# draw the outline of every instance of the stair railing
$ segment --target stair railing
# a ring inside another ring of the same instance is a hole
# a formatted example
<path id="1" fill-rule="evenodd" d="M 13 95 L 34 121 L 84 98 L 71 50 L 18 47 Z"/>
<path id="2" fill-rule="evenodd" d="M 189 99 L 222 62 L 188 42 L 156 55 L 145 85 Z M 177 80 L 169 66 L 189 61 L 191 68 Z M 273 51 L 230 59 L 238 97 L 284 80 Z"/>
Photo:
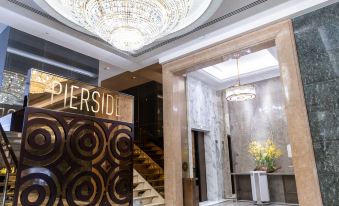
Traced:
<path id="1" fill-rule="evenodd" d="M 10 157 L 10 160 L 13 161 L 13 162 L 16 169 L 18 165 L 18 160 L 12 147 L 4 130 L 1 124 L 0 122 L 0 139 L 2 146 L 1 150 L 4 151 L 3 148 L 4 146 L 8 152 L 9 152 Z M 3 156 L 4 159 L 7 159 L 8 164 L 9 162 L 8 166 L 11 167 L 10 164 L 9 160 L 8 160 L 7 156 Z M 1 155 L 3 155 L 2 153 L 1 151 Z"/>
<path id="2" fill-rule="evenodd" d="M 8 138 L 0 122 L 0 153 L 5 164 L 6 168 L 5 183 L 4 181 L 3 189 L 2 206 L 5 206 L 6 201 L 7 197 L 7 190 L 10 174 L 12 171 L 11 163 L 15 164 L 14 165 L 14 167 L 15 171 L 18 165 L 18 161 L 13 149 L 9 142 Z M 6 152 L 7 151 L 8 151 L 9 157 L 7 157 Z"/>

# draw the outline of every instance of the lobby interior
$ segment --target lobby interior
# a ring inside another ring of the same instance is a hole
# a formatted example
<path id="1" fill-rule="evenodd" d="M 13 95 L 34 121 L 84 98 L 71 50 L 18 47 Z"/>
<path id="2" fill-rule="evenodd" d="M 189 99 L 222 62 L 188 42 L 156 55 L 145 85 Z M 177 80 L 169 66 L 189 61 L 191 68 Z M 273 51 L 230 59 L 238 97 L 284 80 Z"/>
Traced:
<path id="1" fill-rule="evenodd" d="M 339 0 L 331 0 L 103 0 L 0 0 L 0 205 L 32 205 L 165 206 L 243 206 L 268 205 L 335 206 L 339 204 Z"/>

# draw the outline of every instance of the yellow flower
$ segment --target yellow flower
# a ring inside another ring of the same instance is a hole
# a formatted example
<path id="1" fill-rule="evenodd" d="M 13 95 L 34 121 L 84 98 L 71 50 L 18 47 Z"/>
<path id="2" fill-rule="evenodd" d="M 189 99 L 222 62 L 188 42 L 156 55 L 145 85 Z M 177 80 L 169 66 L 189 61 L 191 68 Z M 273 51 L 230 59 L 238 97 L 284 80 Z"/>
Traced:
<path id="1" fill-rule="evenodd" d="M 270 167 L 270 169 L 271 169 L 275 167 L 275 160 L 279 158 L 282 154 L 282 152 L 274 143 L 272 139 L 268 139 L 263 143 L 265 144 L 261 144 L 256 141 L 251 141 L 249 145 L 248 151 L 251 156 L 253 156 L 256 162 L 256 167 L 259 168 L 263 166 Z"/>

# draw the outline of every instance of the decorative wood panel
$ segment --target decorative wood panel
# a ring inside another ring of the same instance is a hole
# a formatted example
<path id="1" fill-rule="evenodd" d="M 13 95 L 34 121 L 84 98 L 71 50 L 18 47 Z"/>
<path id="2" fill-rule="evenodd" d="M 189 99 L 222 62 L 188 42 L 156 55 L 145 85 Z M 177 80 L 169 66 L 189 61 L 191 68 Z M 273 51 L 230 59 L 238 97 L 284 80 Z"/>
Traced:
<path id="1" fill-rule="evenodd" d="M 21 150 L 21 157 L 18 169 L 16 191 L 14 205 L 34 206 L 41 205 L 47 206 L 56 205 L 60 206 L 87 205 L 98 205 L 102 206 L 111 205 L 132 205 L 133 171 L 132 159 L 133 145 L 133 124 L 96 118 L 82 115 L 52 111 L 34 108 L 27 108 L 25 112 L 25 120 Z"/>

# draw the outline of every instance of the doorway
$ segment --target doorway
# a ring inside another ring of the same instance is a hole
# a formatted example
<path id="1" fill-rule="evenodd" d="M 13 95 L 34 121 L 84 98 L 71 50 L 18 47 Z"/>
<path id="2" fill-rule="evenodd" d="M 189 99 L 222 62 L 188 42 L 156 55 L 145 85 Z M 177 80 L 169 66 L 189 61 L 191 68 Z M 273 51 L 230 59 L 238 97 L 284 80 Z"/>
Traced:
<path id="1" fill-rule="evenodd" d="M 196 131 L 192 131 L 192 145 L 193 166 L 193 170 L 195 181 L 195 188 L 196 192 L 195 193 L 197 202 L 202 202 L 207 201 L 207 191 L 206 170 L 205 151 L 204 136 L 204 132 Z"/>
<path id="2" fill-rule="evenodd" d="M 238 51 L 267 42 L 274 41 L 277 48 L 282 83 L 284 90 L 288 95 L 284 96 L 287 124 L 287 128 L 290 138 L 293 155 L 292 160 L 293 160 L 299 199 L 300 205 L 322 205 L 321 196 L 319 186 L 318 175 L 315 169 L 316 168 L 312 143 L 310 135 L 302 85 L 300 77 L 295 48 L 295 42 L 292 27 L 292 23 L 288 20 L 245 34 L 234 39 L 227 40 L 215 45 L 163 64 L 164 112 L 165 120 L 164 118 L 165 171 L 169 174 L 173 174 L 166 179 L 166 187 L 167 193 L 171 195 L 170 198 L 166 198 L 166 204 L 171 205 L 181 206 L 183 201 L 183 196 L 182 187 L 174 187 L 176 183 L 181 181 L 184 173 L 181 170 L 183 161 L 178 161 L 187 155 L 184 141 L 187 137 L 187 108 L 185 84 L 185 76 L 188 72 L 196 70 L 224 61 L 226 56 Z"/>

